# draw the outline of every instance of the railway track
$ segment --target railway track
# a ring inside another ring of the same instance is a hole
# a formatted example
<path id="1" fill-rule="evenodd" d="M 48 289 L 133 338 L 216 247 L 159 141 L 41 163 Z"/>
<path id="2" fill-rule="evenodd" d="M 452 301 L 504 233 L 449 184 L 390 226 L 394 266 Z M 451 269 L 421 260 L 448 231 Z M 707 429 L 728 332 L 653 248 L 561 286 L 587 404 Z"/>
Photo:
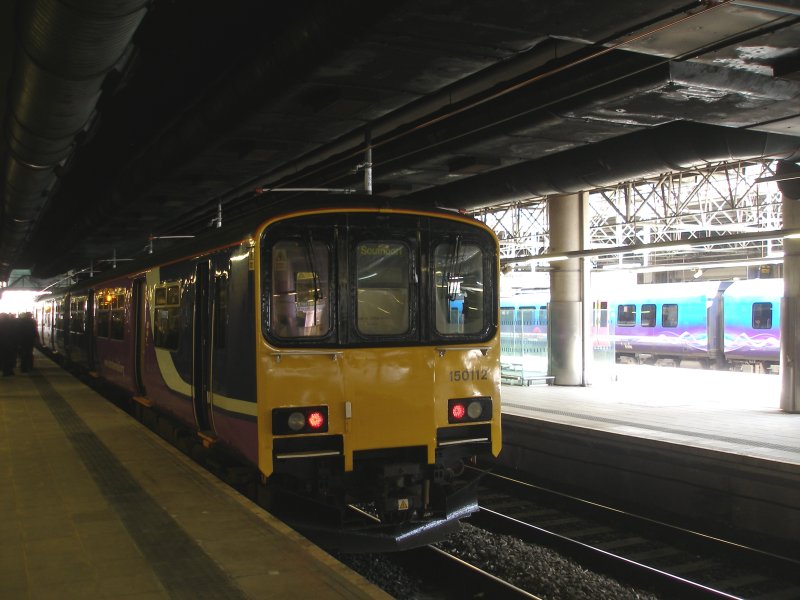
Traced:
<path id="1" fill-rule="evenodd" d="M 755 598 L 766 600 L 782 600 L 800 597 L 800 560 L 728 542 L 563 495 L 508 478 L 491 475 L 484 478 L 484 487 L 479 494 L 481 511 L 470 520 L 473 525 L 495 532 L 509 535 L 533 544 L 542 544 L 570 557 L 587 568 L 665 598 Z"/>
<path id="2" fill-rule="evenodd" d="M 405 552 L 354 554 L 333 552 L 339 559 L 399 600 L 411 600 L 511 598 L 539 598 L 549 600 L 594 600 L 598 598 L 613 598 L 617 600 L 656 600 L 654 595 L 643 594 L 604 575 L 591 572 L 572 561 L 545 547 L 526 543 L 514 536 L 492 532 L 467 524 L 462 524 L 461 529 L 445 540 L 432 545 Z M 367 520 L 375 517 L 356 509 L 357 514 Z"/>
<path id="3" fill-rule="evenodd" d="M 438 598 L 460 600 L 471 598 L 488 598 L 502 600 L 535 600 L 540 598 L 522 589 L 482 568 L 463 560 L 454 554 L 435 546 L 427 546 L 403 553 L 398 559 L 399 563 L 405 566 L 423 580 L 424 589 L 420 595 L 427 598 L 434 596 Z"/>
<path id="4" fill-rule="evenodd" d="M 448 600 L 462 600 L 471 598 L 514 599 L 537 600 L 538 597 L 483 569 L 434 544 L 395 553 L 347 553 L 333 551 L 334 556 L 395 597 L 404 600 Z M 359 518 L 366 522 L 378 520 L 375 516 L 355 506 L 351 506 L 353 518 Z"/>

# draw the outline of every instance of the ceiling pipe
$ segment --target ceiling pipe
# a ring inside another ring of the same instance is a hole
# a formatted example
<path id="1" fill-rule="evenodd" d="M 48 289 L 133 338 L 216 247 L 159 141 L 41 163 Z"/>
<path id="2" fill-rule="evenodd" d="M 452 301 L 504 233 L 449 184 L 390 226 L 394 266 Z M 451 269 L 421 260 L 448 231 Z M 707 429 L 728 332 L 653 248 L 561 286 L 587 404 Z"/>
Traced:
<path id="1" fill-rule="evenodd" d="M 0 280 L 7 279 L 11 266 L 33 228 L 37 217 L 44 207 L 55 184 L 58 170 L 73 152 L 79 135 L 91 128 L 107 74 L 122 61 L 133 35 L 145 14 L 149 0 L 37 0 L 19 3 L 15 30 L 19 32 L 9 89 L 8 110 L 4 125 L 2 174 L 3 178 L 3 221 L 0 242 Z"/>
<path id="2" fill-rule="evenodd" d="M 91 203 L 91 209 L 76 212 L 76 226 L 62 238 L 68 246 L 76 246 L 83 242 L 87 233 L 110 222 L 131 203 L 136 202 L 142 206 L 168 230 L 174 229 L 176 221 L 182 225 L 191 216 L 174 214 L 158 200 L 142 200 L 165 179 L 174 174 L 198 155 L 219 143 L 222 136 L 229 135 L 266 105 L 275 101 L 276 92 L 290 90 L 305 78 L 310 76 L 323 58 L 338 53 L 348 46 L 354 36 L 371 27 L 391 9 L 393 5 L 356 0 L 334 3 L 317 0 L 312 11 L 302 14 L 302 19 L 285 23 L 281 35 L 264 44 L 260 51 L 221 77 L 177 118 L 169 123 L 115 173 L 115 190 L 99 202 Z M 45 272 L 64 270 L 64 256 L 49 262 L 52 257 L 40 258 L 36 268 Z M 59 226 L 63 219 L 60 214 L 50 212 L 42 219 L 41 230 Z M 197 217 L 205 224 L 213 217 L 208 210 Z M 224 199 L 216 198 L 204 208 L 215 207 Z M 246 189 L 252 193 L 254 184 Z"/>
<path id="3" fill-rule="evenodd" d="M 582 147 L 540 159 L 524 162 L 460 180 L 450 184 L 417 192 L 408 196 L 409 200 L 434 203 L 445 208 L 472 210 L 494 205 L 559 194 L 571 194 L 613 185 L 623 181 L 652 177 L 663 173 L 685 170 L 705 163 L 742 160 L 794 160 L 800 157 L 800 139 L 789 136 L 680 121 L 610 139 L 591 146 Z"/>

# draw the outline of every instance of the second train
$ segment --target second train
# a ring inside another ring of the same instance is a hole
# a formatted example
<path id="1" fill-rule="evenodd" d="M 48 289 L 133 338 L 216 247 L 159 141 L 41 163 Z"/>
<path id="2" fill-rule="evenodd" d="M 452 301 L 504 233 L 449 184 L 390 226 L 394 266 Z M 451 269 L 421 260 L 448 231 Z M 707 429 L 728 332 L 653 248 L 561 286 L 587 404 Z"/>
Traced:
<path id="1" fill-rule="evenodd" d="M 641 285 L 617 288 L 594 301 L 594 345 L 596 350 L 608 349 L 618 363 L 681 365 L 688 362 L 707 368 L 777 373 L 780 363 L 782 278 L 714 282 L 688 282 Z M 549 292 L 541 291 L 510 296 L 501 299 L 501 339 L 504 362 L 521 362 L 528 371 L 544 372 L 547 368 Z"/>

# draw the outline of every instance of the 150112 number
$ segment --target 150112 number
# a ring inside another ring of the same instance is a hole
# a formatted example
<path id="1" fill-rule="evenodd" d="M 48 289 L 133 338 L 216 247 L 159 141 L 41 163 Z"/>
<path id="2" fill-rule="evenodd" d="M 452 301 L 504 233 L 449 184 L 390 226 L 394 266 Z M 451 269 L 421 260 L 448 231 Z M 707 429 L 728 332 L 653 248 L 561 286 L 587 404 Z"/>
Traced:
<path id="1" fill-rule="evenodd" d="M 468 381 L 488 380 L 488 369 L 482 368 L 484 369 L 477 369 L 461 370 L 449 371 L 449 379 L 451 382 Z"/>

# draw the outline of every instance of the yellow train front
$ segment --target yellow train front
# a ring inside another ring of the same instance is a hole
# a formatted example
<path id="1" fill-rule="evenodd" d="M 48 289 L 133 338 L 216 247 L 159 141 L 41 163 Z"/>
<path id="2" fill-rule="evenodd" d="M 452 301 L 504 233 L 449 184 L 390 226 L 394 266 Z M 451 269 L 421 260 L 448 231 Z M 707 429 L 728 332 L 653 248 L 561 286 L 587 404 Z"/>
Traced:
<path id="1" fill-rule="evenodd" d="M 448 528 L 476 508 L 474 476 L 463 466 L 474 457 L 500 453 L 498 241 L 482 222 L 453 213 L 387 207 L 384 200 L 327 198 L 314 209 L 296 210 L 266 207 L 261 213 L 130 264 L 128 270 L 90 279 L 42 301 L 39 314 L 43 345 L 133 397 L 138 415 L 146 408 L 171 423 L 158 431 L 174 431 L 177 443 L 186 443 L 185 431 L 194 431 L 206 446 L 229 450 L 259 471 L 264 485 L 257 490 L 294 526 L 324 543 L 352 548 L 398 549 L 444 537 Z M 352 505 L 374 520 L 367 526 L 353 516 Z"/>
<path id="2" fill-rule="evenodd" d="M 375 527 L 358 528 L 375 548 L 376 533 L 386 539 L 385 549 L 415 545 L 441 535 L 441 529 L 476 509 L 473 482 L 463 466 L 475 456 L 500 453 L 499 263 L 497 238 L 485 225 L 457 214 L 362 208 L 312 211 L 281 216 L 266 222 L 255 235 L 252 256 L 257 301 L 255 315 L 260 335 L 255 335 L 258 442 L 258 467 L 270 487 L 304 498 L 312 497 L 346 516 L 348 506 L 357 506 L 377 519 Z M 308 528 L 308 512 L 298 519 Z"/>

